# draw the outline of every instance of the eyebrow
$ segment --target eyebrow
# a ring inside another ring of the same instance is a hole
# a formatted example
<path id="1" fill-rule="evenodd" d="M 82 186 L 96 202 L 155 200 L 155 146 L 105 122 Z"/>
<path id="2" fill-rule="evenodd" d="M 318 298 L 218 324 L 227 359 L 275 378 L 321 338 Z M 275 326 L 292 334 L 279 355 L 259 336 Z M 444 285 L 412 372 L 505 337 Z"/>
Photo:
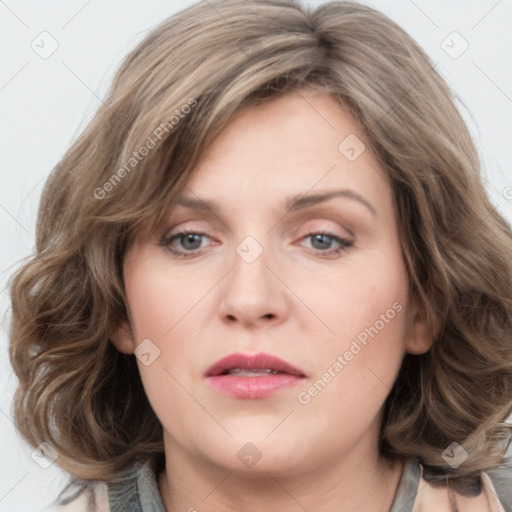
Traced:
<path id="1" fill-rule="evenodd" d="M 341 189 L 337 190 L 333 190 L 307 195 L 299 195 L 291 197 L 286 201 L 285 210 L 288 213 L 302 210 L 338 197 L 349 199 L 364 205 L 374 216 L 378 215 L 375 209 L 365 198 L 355 191 L 351 189 Z M 179 205 L 191 209 L 217 212 L 221 209 L 216 202 L 188 196 L 180 196 L 175 200 L 175 205 Z"/>

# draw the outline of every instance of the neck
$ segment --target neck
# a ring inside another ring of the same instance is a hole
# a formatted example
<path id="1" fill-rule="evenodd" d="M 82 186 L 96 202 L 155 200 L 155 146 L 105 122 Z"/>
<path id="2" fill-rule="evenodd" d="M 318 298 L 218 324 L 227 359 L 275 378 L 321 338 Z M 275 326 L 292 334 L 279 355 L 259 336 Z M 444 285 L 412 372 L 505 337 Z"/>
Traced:
<path id="1" fill-rule="evenodd" d="M 232 512 L 236 510 L 255 512 L 264 509 L 270 512 L 286 510 L 314 510 L 318 512 L 352 512 L 356 510 L 371 510 L 377 512 L 390 512 L 402 473 L 403 463 L 393 463 L 377 456 L 365 455 L 354 449 L 344 457 L 322 462 L 317 468 L 308 467 L 304 472 L 298 470 L 285 474 L 266 471 L 246 473 L 212 464 L 202 459 L 192 457 L 174 444 L 171 451 L 166 449 L 166 467 L 158 476 L 158 486 L 167 512 L 187 511 L 192 512 Z"/>

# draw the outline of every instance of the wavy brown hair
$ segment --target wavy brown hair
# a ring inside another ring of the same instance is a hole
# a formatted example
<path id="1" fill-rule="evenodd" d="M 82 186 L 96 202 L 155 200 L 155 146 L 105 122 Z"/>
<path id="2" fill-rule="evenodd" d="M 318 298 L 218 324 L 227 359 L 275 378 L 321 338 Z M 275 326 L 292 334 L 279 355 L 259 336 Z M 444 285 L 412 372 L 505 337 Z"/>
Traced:
<path id="1" fill-rule="evenodd" d="M 162 428 L 145 395 L 134 356 L 119 353 L 109 339 L 116 328 L 127 316 L 122 270 L 124 254 L 139 232 L 162 221 L 171 209 L 173 198 L 182 190 L 206 148 L 238 112 L 282 94 L 311 89 L 329 93 L 348 110 L 365 134 L 366 142 L 389 177 L 397 209 L 403 255 L 410 278 L 410 293 L 420 300 L 435 340 L 431 349 L 421 356 L 406 355 L 396 382 L 384 405 L 379 447 L 384 457 L 416 457 L 430 468 L 457 480 L 501 466 L 511 427 L 505 421 L 512 409 L 512 231 L 487 195 L 481 179 L 481 165 L 470 134 L 456 106 L 456 98 L 424 52 L 405 31 L 380 12 L 353 2 L 330 2 L 315 9 L 282 0 L 222 0 L 215 3 L 200 2 L 163 21 L 123 60 L 101 109 L 56 166 L 45 184 L 38 215 L 36 251 L 11 278 L 12 316 L 9 357 L 19 381 L 13 406 L 18 430 L 33 447 L 47 441 L 59 452 L 58 465 L 79 479 L 111 480 L 136 461 L 161 458 L 163 451 Z M 463 446 L 470 456 L 459 468 L 448 467 L 441 454 L 453 441 Z"/>

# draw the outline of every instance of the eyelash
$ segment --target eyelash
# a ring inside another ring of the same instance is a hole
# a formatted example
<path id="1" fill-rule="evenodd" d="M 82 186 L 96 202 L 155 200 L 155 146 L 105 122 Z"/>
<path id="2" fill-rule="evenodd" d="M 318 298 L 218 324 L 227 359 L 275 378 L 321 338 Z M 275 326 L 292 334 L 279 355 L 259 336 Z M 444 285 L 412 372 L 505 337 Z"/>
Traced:
<path id="1" fill-rule="evenodd" d="M 301 240 L 314 236 L 320 235 L 329 237 L 340 244 L 340 247 L 336 249 L 328 251 L 320 251 L 317 248 L 312 250 L 318 251 L 321 258 L 329 258 L 347 251 L 353 246 L 354 242 L 346 239 L 341 238 L 334 234 L 329 232 L 319 231 L 321 232 L 310 231 L 303 236 Z M 172 242 L 185 236 L 191 234 L 208 237 L 206 233 L 195 231 L 189 231 L 185 230 L 183 231 L 179 231 L 169 236 L 164 236 L 158 244 L 179 258 L 191 258 L 199 255 L 200 253 L 188 251 L 187 253 L 183 253 L 171 247 Z"/>

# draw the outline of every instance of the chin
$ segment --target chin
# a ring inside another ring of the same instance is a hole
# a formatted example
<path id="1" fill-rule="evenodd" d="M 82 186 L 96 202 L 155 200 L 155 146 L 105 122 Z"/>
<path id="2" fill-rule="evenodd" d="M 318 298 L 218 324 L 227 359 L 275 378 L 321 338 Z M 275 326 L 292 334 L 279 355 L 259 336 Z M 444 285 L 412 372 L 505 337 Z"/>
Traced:
<path id="1" fill-rule="evenodd" d="M 304 460 L 305 454 L 298 446 L 296 442 L 284 443 L 282 437 L 270 438 L 266 439 L 259 436 L 236 436 L 234 440 L 231 440 L 229 448 L 221 453 L 211 454 L 216 463 L 224 467 L 228 470 L 247 475 L 251 474 L 282 473 L 294 472 L 301 463 L 300 459 Z"/>

